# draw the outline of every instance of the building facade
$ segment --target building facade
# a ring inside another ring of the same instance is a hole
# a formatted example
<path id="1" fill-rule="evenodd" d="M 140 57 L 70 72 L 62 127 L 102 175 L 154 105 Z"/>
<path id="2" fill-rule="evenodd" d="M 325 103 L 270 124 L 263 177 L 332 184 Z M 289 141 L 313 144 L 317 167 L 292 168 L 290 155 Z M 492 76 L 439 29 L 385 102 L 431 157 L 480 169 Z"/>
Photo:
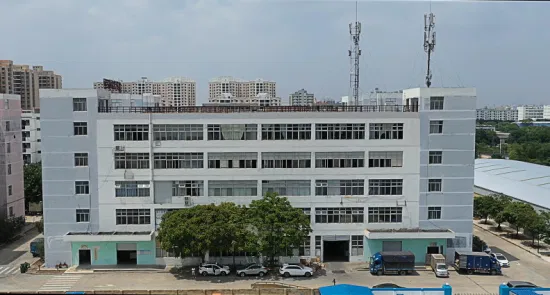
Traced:
<path id="1" fill-rule="evenodd" d="M 289 105 L 294 106 L 309 106 L 313 105 L 317 102 L 313 93 L 308 93 L 305 89 L 301 89 L 289 95 Z"/>
<path id="2" fill-rule="evenodd" d="M 18 95 L 0 94 L 0 196 L 0 217 L 18 217 L 25 216 L 25 207 L 23 177 L 22 144 L 21 137 L 21 113 L 20 98 Z"/>
<path id="3" fill-rule="evenodd" d="M 209 101 L 221 97 L 225 94 L 229 94 L 233 97 L 238 97 L 242 98 L 255 97 L 260 94 L 264 94 L 268 97 L 277 97 L 276 90 L 276 82 L 262 79 L 248 80 L 239 79 L 228 76 L 221 76 L 213 79 L 209 81 Z"/>
<path id="4" fill-rule="evenodd" d="M 113 107 L 109 92 L 94 90 L 46 90 L 41 93 L 43 103 L 41 123 L 45 132 L 42 147 L 43 171 L 49 175 L 43 182 L 46 253 L 46 266 L 56 263 L 106 265 L 128 262 L 138 264 L 172 264 L 185 263 L 159 248 L 155 241 L 155 232 L 164 213 L 181 208 L 229 201 L 246 206 L 270 190 L 288 198 L 291 204 L 310 216 L 313 231 L 308 239 L 283 260 L 318 257 L 325 261 L 365 261 L 376 251 L 409 250 L 416 252 L 418 264 L 423 264 L 427 253 L 449 253 L 451 260 L 454 249 L 471 249 L 473 176 L 476 89 L 449 89 L 431 88 L 405 90 L 402 108 L 376 109 L 328 105 L 311 107 L 305 115 L 304 108 L 240 106 L 222 109 L 218 106 L 205 106 L 192 109 L 148 108 L 136 113 L 135 108 Z"/>
<path id="5" fill-rule="evenodd" d="M 528 105 L 526 106 L 521 106 L 517 107 L 518 113 L 518 121 L 529 120 L 541 120 L 545 119 L 544 116 L 544 106 L 540 105 Z"/>
<path id="6" fill-rule="evenodd" d="M 36 163 L 41 161 L 41 139 L 40 118 L 40 114 L 39 110 L 34 111 L 30 110 L 23 110 L 21 117 L 22 141 L 22 146 L 23 160 L 24 164 Z"/>
<path id="7" fill-rule="evenodd" d="M 497 121 L 511 121 L 515 122 L 518 121 L 518 109 L 511 107 L 492 108 L 484 107 L 486 108 L 476 109 L 476 120 Z"/>
<path id="8" fill-rule="evenodd" d="M 134 82 L 126 82 L 120 81 L 122 85 L 122 93 L 126 94 L 141 95 L 158 95 L 162 98 L 160 104 L 163 106 L 192 106 L 196 105 L 196 83 L 194 80 L 184 77 L 173 77 L 160 81 L 149 81 L 146 77 L 142 77 L 142 79 Z M 104 89 L 103 82 L 94 82 L 94 89 Z"/>
<path id="9" fill-rule="evenodd" d="M 376 105 L 380 106 L 385 105 L 400 105 L 402 100 L 403 92 L 401 91 L 389 91 L 391 92 L 376 90 L 367 94 L 361 96 L 363 105 Z"/>
<path id="10" fill-rule="evenodd" d="M 10 60 L 0 60 L 0 93 L 11 94 L 18 94 L 21 98 L 21 108 L 24 110 L 34 110 L 40 108 L 39 95 L 39 89 L 62 89 L 62 77 L 53 71 L 44 70 L 43 66 L 16 65 Z"/>
<path id="11" fill-rule="evenodd" d="M 281 99 L 277 97 L 270 97 L 265 93 L 261 93 L 253 97 L 235 97 L 229 93 L 225 93 L 220 96 L 216 98 L 210 98 L 208 103 L 204 105 L 214 104 L 229 105 L 229 104 L 236 105 L 247 105 L 268 106 L 281 106 Z"/>

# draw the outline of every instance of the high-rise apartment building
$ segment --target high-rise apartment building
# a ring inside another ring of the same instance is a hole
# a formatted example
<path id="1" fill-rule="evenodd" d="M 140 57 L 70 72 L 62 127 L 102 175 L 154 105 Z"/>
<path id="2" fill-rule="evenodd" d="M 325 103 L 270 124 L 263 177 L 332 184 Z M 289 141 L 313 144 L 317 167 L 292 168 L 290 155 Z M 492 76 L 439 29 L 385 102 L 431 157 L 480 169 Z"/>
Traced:
<path id="1" fill-rule="evenodd" d="M 544 106 L 540 105 L 524 105 L 526 106 L 521 106 L 517 107 L 518 115 L 518 121 L 529 120 L 541 120 L 545 119 L 544 116 Z"/>
<path id="2" fill-rule="evenodd" d="M 472 251 L 472 228 L 476 91 L 470 88 L 419 88 L 404 90 L 400 107 L 379 108 L 336 105 L 258 107 L 254 106 L 200 106 L 193 108 L 157 108 L 150 114 L 151 107 L 124 107 L 121 99 L 114 107 L 112 94 L 104 90 L 41 90 L 42 159 L 43 169 L 49 173 L 43 182 L 46 252 L 46 266 L 50 267 L 61 261 L 70 264 L 114 265 L 118 263 L 149 264 L 188 264 L 200 262 L 200 257 L 179 259 L 161 248 L 155 239 L 155 233 L 165 212 L 197 205 L 227 202 L 246 205 L 268 192 L 277 192 L 310 217 L 313 231 L 309 238 L 292 250 L 293 256 L 281 257 L 279 261 L 296 262 L 302 258 L 318 257 L 324 261 L 363 261 L 375 252 L 409 250 L 414 252 L 418 263 L 425 263 L 427 253 L 445 253 L 449 261 L 454 260 L 454 250 Z M 228 256 L 211 253 L 210 258 L 225 264 L 233 259 Z M 246 257 L 239 253 L 238 262 L 244 262 Z"/>
<path id="3" fill-rule="evenodd" d="M 313 105 L 317 102 L 313 93 L 308 93 L 305 89 L 301 89 L 289 95 L 289 105 L 294 106 L 309 106 Z"/>
<path id="4" fill-rule="evenodd" d="M 476 116 L 477 120 L 498 121 L 511 121 L 515 122 L 518 121 L 518 109 L 511 107 L 506 107 L 492 108 L 484 107 L 486 108 L 476 109 Z"/>
<path id="5" fill-rule="evenodd" d="M 39 89 L 58 89 L 62 88 L 62 77 L 56 74 L 52 71 L 45 71 L 42 66 L 15 65 L 11 60 L 0 60 L 0 93 L 13 94 L 21 95 L 21 108 L 24 110 L 34 110 L 40 108 L 39 99 Z"/>
<path id="6" fill-rule="evenodd" d="M 0 218 L 7 217 L 18 217 L 25 216 L 25 207 L 23 178 L 23 167 L 21 133 L 21 115 L 20 96 L 11 94 L 0 94 L 0 192 Z"/>
<path id="7" fill-rule="evenodd" d="M 231 96 L 240 98 L 255 97 L 260 94 L 266 94 L 267 97 L 273 98 L 277 97 L 276 92 L 276 82 L 263 80 L 264 79 L 248 80 L 244 80 L 226 76 L 215 78 L 209 81 L 209 101 L 220 97 L 224 94 L 230 94 Z"/>
<path id="8" fill-rule="evenodd" d="M 121 81 L 122 87 L 122 93 L 138 95 L 149 94 L 156 95 L 160 95 L 161 99 L 161 106 L 194 106 L 196 103 L 196 82 L 188 78 L 182 77 L 173 77 L 160 81 L 150 81 L 145 77 L 135 82 L 125 82 Z M 103 82 L 94 82 L 94 89 L 104 89 Z"/>
<path id="9" fill-rule="evenodd" d="M 21 115 L 22 143 L 23 162 L 26 164 L 36 163 L 41 161 L 41 139 L 40 118 L 40 114 L 39 110 L 23 110 Z"/>

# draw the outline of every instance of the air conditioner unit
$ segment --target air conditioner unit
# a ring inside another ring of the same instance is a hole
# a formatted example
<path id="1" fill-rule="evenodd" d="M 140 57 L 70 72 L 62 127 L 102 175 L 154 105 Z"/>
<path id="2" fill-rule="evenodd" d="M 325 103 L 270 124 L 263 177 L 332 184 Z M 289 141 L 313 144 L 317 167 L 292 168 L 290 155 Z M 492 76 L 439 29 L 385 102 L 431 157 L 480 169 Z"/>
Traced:
<path id="1" fill-rule="evenodd" d="M 155 147 L 160 147 L 161 145 L 161 141 L 155 141 L 154 144 Z"/>
<path id="2" fill-rule="evenodd" d="M 188 187 L 184 184 L 178 184 L 178 188 L 186 188 Z"/>
<path id="3" fill-rule="evenodd" d="M 187 206 L 192 206 L 192 201 L 191 197 L 184 197 L 184 205 Z"/>
<path id="4" fill-rule="evenodd" d="M 138 184 L 137 187 L 140 188 L 150 188 L 150 184 Z"/>
<path id="5" fill-rule="evenodd" d="M 115 146 L 115 151 L 125 151 L 125 147 L 123 146 Z"/>

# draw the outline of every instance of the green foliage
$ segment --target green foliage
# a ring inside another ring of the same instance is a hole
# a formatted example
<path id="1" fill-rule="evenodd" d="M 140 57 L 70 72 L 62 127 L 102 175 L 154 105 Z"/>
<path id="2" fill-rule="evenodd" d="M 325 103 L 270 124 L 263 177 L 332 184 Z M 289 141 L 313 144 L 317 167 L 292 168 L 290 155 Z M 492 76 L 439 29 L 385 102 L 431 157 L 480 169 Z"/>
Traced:
<path id="1" fill-rule="evenodd" d="M 512 202 L 512 198 L 508 196 L 501 194 L 495 194 L 490 196 L 493 202 L 490 206 L 489 211 L 489 217 L 491 217 L 496 223 L 497 221 L 497 227 L 500 231 L 501 225 L 501 223 L 505 221 L 504 220 L 503 213 L 506 207 Z"/>
<path id="2" fill-rule="evenodd" d="M 35 222 L 35 227 L 39 233 L 43 233 L 44 231 L 44 225 L 43 218 L 39 221 Z"/>
<path id="3" fill-rule="evenodd" d="M 273 264 L 274 257 L 288 249 L 297 247 L 306 239 L 311 231 L 309 216 L 305 215 L 301 209 L 293 208 L 287 198 L 280 197 L 273 193 L 269 193 L 260 200 L 253 201 L 248 208 L 229 203 L 223 203 L 219 205 L 201 205 L 170 212 L 164 215 L 158 232 L 157 239 L 164 250 L 171 251 L 178 257 L 186 257 L 199 255 L 203 257 L 207 253 L 217 253 L 228 250 L 234 254 L 241 251 L 260 253 L 270 258 Z"/>
<path id="4" fill-rule="evenodd" d="M 8 242 L 14 238 L 21 230 L 25 224 L 25 217 L 12 217 L 10 218 L 0 218 L 0 243 Z"/>
<path id="5" fill-rule="evenodd" d="M 281 253 L 285 253 L 287 249 L 292 249 L 303 243 L 312 231 L 310 225 L 310 217 L 304 214 L 302 209 L 292 207 L 288 199 L 284 197 L 280 197 L 275 193 L 268 193 L 260 200 L 251 201 L 248 211 L 248 215 L 254 230 L 258 243 L 258 250 L 269 258 L 272 265 L 275 261 L 275 257 Z"/>
<path id="6" fill-rule="evenodd" d="M 24 165 L 24 189 L 26 208 L 30 208 L 28 207 L 29 202 L 37 203 L 42 201 L 42 170 L 41 163 L 32 163 L 34 164 Z"/>
<path id="7" fill-rule="evenodd" d="M 503 212 L 503 219 L 516 229 L 516 236 L 520 235 L 519 234 L 519 230 L 523 228 L 524 229 L 529 226 L 533 223 L 535 219 L 537 214 L 531 205 L 525 203 L 519 202 L 512 202 L 507 205 Z"/>
<path id="8" fill-rule="evenodd" d="M 38 242 L 36 246 L 37 248 L 38 254 L 41 260 L 44 261 L 45 254 L 44 245 L 44 240 L 42 240 Z"/>
<path id="9" fill-rule="evenodd" d="M 492 207 L 493 207 L 495 202 L 495 198 L 492 196 L 481 196 L 479 197 L 475 197 L 474 200 L 474 216 L 476 216 L 485 219 L 485 223 L 486 223 L 488 218 L 492 211 Z"/>
<path id="10" fill-rule="evenodd" d="M 487 246 L 487 244 L 477 236 L 474 235 L 473 237 L 472 244 L 472 251 L 477 252 L 482 252 Z"/>

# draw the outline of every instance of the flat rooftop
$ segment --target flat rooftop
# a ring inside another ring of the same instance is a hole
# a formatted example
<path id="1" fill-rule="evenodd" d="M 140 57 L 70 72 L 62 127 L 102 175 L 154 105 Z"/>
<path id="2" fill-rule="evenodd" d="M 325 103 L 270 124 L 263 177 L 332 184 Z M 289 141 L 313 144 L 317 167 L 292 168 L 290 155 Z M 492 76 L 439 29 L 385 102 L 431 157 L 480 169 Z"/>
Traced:
<path id="1" fill-rule="evenodd" d="M 244 106 L 223 106 L 217 105 L 213 106 L 209 105 L 207 106 L 182 106 L 178 107 L 156 106 L 151 107 L 147 106 L 102 106 L 98 107 L 98 113 L 249 113 L 258 112 L 262 113 L 281 112 L 418 112 L 418 106 L 388 105 L 374 105 L 352 106 L 330 105 L 298 106 L 252 106 L 248 105 Z"/>

